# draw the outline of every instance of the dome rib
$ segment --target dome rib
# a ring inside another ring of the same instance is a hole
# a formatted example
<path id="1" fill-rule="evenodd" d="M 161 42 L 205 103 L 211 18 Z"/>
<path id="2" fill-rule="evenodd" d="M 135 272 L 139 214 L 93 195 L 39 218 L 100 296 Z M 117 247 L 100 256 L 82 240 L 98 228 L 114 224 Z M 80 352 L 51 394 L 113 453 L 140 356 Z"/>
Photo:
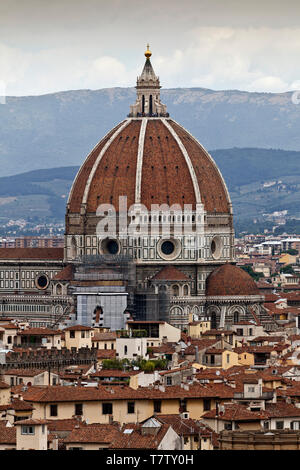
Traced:
<path id="1" fill-rule="evenodd" d="M 187 166 L 189 170 L 190 174 L 193 184 L 195 195 L 197 205 L 201 203 L 201 197 L 200 190 L 196 175 L 191 161 L 187 151 L 186 150 L 180 138 L 173 128 L 172 127 L 167 121 L 166 119 L 162 119 L 162 121 L 169 131 L 173 136 L 177 143 L 185 159 Z"/>
<path id="2" fill-rule="evenodd" d="M 80 212 L 80 208 L 82 203 L 82 199 L 84 191 L 91 169 L 93 166 L 97 157 L 104 146 L 111 137 L 120 127 L 124 122 L 122 121 L 116 126 L 107 133 L 95 146 L 87 156 L 85 160 L 79 169 L 76 175 L 74 180 L 69 194 L 68 203 L 69 209 L 71 213 Z"/>
<path id="3" fill-rule="evenodd" d="M 122 129 L 116 138 L 111 143 L 104 154 L 96 169 L 92 179 L 87 200 L 87 213 L 95 213 L 100 204 L 112 204 L 117 212 L 119 208 L 119 196 L 127 196 L 127 205 L 128 209 L 135 201 L 136 170 L 137 164 L 138 144 L 142 120 L 130 120 L 130 124 Z"/>
<path id="4" fill-rule="evenodd" d="M 105 144 L 97 158 L 91 170 L 85 189 L 83 196 L 82 203 L 85 204 L 87 203 L 87 199 L 89 194 L 90 186 L 94 175 L 100 163 L 103 156 L 104 155 L 111 144 L 125 127 L 127 127 L 130 121 L 128 118 L 116 131 Z"/>
<path id="5" fill-rule="evenodd" d="M 101 203 L 113 204 L 117 210 L 120 196 L 127 196 L 128 207 L 135 203 L 144 205 L 150 210 L 152 204 L 167 204 L 171 206 L 175 204 L 183 208 L 185 204 L 191 204 L 194 211 L 197 204 L 202 204 L 206 212 L 210 214 L 232 214 L 232 207 L 226 185 L 217 166 L 210 155 L 203 148 L 188 132 L 173 120 L 164 118 L 130 118 L 122 122 L 101 140 L 87 157 L 77 175 L 71 190 L 68 205 L 70 214 L 80 213 L 81 207 L 85 204 L 87 213 L 95 213 Z"/>
<path id="6" fill-rule="evenodd" d="M 170 124 L 172 127 L 178 134 L 180 138 L 184 137 L 183 144 L 190 158 L 200 186 L 200 190 L 206 200 L 203 201 L 207 211 L 209 212 L 228 213 L 232 214 L 232 204 L 228 189 L 221 173 L 213 158 L 201 144 L 193 135 L 174 120 L 170 120 Z M 201 172 L 198 166 L 197 161 L 200 149 L 206 157 L 206 160 L 202 159 L 202 163 Z M 208 194 L 210 198 L 206 198 Z"/>
<path id="7" fill-rule="evenodd" d="M 147 124 L 148 120 L 145 118 L 143 118 L 139 136 L 138 152 L 137 161 L 136 175 L 135 196 L 135 203 L 140 205 L 141 201 L 141 193 L 142 175 L 143 161 L 144 147 L 144 143 L 146 131 Z"/>
<path id="8" fill-rule="evenodd" d="M 167 127 L 163 124 L 162 119 L 149 119 L 145 136 L 143 168 L 142 173 L 142 184 L 141 201 L 149 210 L 152 204 L 167 204 L 171 206 L 174 204 L 191 204 L 194 209 L 196 203 L 192 180 L 185 160 L 176 140 Z"/>

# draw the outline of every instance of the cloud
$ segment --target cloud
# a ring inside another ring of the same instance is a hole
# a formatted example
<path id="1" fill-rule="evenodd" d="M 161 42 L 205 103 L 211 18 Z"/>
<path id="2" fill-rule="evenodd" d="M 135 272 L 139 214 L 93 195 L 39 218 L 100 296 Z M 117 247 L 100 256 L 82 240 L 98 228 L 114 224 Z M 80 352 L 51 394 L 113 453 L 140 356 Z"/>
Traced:
<path id="1" fill-rule="evenodd" d="M 300 75 L 300 64 L 297 59 L 300 55 L 300 28 L 291 29 L 287 28 L 274 29 L 270 28 L 227 28 L 203 27 L 190 32 L 190 41 L 186 48 L 178 49 L 169 57 L 161 55 L 158 60 L 161 75 L 165 81 L 164 86 L 189 86 L 200 86 L 219 89 L 237 88 L 252 91 L 267 91 L 282 92 L 291 89 Z"/>
<path id="2" fill-rule="evenodd" d="M 282 92 L 299 88 L 300 74 L 300 28 L 243 27 L 205 26 L 180 31 L 182 42 L 170 43 L 168 49 L 158 37 L 152 48 L 152 61 L 155 71 L 160 77 L 162 87 L 204 87 L 214 89 L 236 89 L 252 91 Z M 126 45 L 134 36 L 125 37 L 120 44 L 120 34 L 116 34 L 119 42 L 113 43 L 109 40 L 96 41 L 93 37 L 93 44 L 89 43 L 90 37 L 86 38 L 78 34 L 76 48 L 70 39 L 59 46 L 48 47 L 37 44 L 35 48 L 14 47 L 0 42 L 0 79 L 7 84 L 7 93 L 16 95 L 39 94 L 63 90 L 89 88 L 94 89 L 118 86 L 134 86 L 137 75 L 141 72 L 143 65 L 143 45 L 132 48 Z"/>
<path id="3" fill-rule="evenodd" d="M 128 73 L 124 64 L 116 58 L 108 56 L 102 56 L 92 61 L 91 65 L 87 71 L 82 71 L 84 82 L 94 87 L 101 88 L 117 86 L 128 86 Z"/>

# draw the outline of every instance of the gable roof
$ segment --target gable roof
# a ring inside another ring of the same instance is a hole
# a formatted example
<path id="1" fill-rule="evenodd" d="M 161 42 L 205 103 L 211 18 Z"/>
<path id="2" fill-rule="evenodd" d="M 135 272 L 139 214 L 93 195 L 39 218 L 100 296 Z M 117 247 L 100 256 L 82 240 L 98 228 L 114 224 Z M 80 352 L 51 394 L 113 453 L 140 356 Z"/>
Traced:
<path id="1" fill-rule="evenodd" d="M 116 440 L 120 439 L 120 432 L 115 425 L 103 424 L 95 424 L 78 427 L 74 427 L 69 435 L 64 440 L 65 443 L 89 443 L 110 444 Z"/>
<path id="2" fill-rule="evenodd" d="M 168 431 L 172 427 L 168 424 L 161 424 L 161 426 L 156 434 L 143 434 L 142 429 L 144 425 L 138 424 L 127 424 L 123 426 L 120 434 L 116 440 L 110 445 L 110 448 L 115 449 L 157 449 L 163 439 Z"/>
<path id="3" fill-rule="evenodd" d="M 176 281 L 190 281 L 190 279 L 183 272 L 171 265 L 166 265 L 168 266 L 163 267 L 159 272 L 154 275 L 151 279 L 155 281 L 156 280 Z"/>

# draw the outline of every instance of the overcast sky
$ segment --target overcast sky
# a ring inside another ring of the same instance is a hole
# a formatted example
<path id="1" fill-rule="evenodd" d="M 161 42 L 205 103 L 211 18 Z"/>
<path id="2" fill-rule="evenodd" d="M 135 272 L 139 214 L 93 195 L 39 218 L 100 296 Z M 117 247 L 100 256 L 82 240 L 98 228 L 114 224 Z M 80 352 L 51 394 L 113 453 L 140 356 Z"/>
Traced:
<path id="1" fill-rule="evenodd" d="M 149 42 L 153 55 L 151 61 L 163 87 L 203 87 L 215 89 L 236 89 L 240 90 L 282 92 L 300 88 L 300 0 L 155 0 L 0 0 L 0 92 L 5 86 L 7 95 L 41 94 L 72 89 L 95 89 L 118 86 L 133 86 L 143 66 L 145 45 Z"/>

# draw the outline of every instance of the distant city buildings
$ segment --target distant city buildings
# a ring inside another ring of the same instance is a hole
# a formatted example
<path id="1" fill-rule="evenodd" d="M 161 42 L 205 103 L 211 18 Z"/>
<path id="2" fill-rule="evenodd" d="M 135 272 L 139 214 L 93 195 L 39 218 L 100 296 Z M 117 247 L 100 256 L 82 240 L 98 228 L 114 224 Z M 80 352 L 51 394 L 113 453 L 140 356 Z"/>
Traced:
<path id="1" fill-rule="evenodd" d="M 206 150 L 184 129 L 171 119 L 160 99 L 160 83 L 150 63 L 151 52 L 147 46 L 145 66 L 137 81 L 137 98 L 127 118 L 110 131 L 92 150 L 75 178 L 67 204 L 65 235 L 9 237 L 0 242 L 0 450 L 130 450 L 209 450 L 247 448 L 296 446 L 300 441 L 300 345 L 300 237 L 294 234 L 275 237 L 267 234 L 250 235 L 234 240 L 233 214 L 230 196 L 220 171 Z M 123 211 L 123 195 L 132 209 Z M 265 188 L 282 183 L 270 181 Z"/>

